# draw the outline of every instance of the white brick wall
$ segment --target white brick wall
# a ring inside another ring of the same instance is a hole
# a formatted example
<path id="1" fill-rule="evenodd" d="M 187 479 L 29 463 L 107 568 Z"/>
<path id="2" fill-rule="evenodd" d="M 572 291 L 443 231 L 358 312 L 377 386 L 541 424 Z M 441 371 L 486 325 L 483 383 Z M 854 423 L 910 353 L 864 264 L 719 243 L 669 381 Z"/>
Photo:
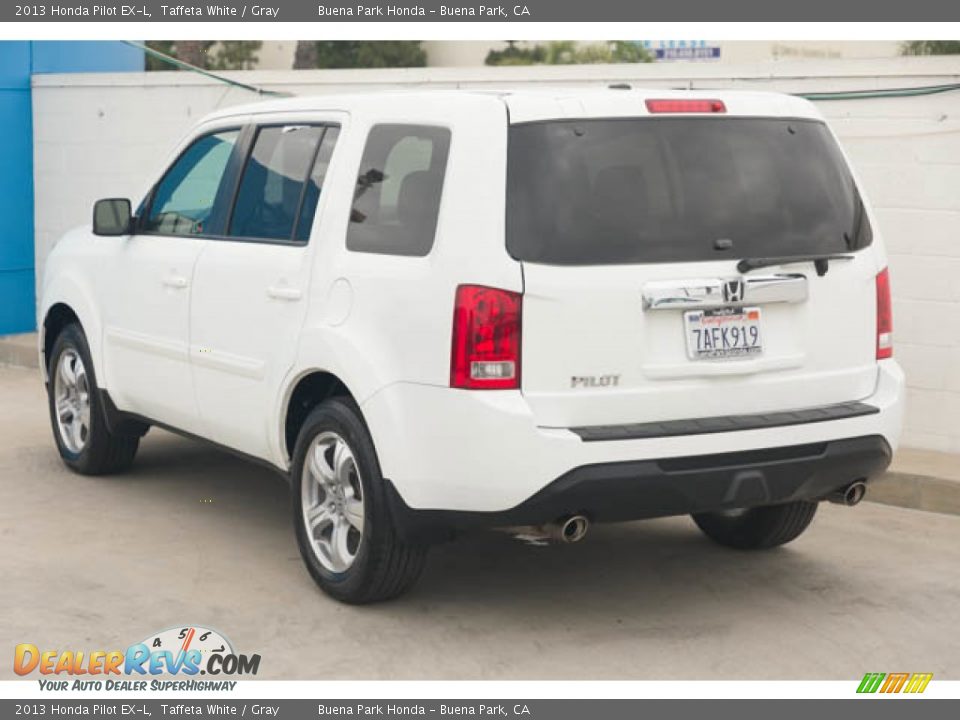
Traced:
<path id="1" fill-rule="evenodd" d="M 851 157 L 877 213 L 889 252 L 894 295 L 896 354 L 907 373 L 909 390 L 905 445 L 960 453 L 960 91 L 920 97 L 819 103 Z M 69 227 L 88 222 L 93 201 L 102 196 L 128 196 L 138 199 L 162 165 L 172 145 L 203 115 L 217 108 L 257 99 L 253 94 L 184 73 L 37 76 L 34 81 L 34 107 L 37 273 L 55 240 Z M 696 64 L 515 68 L 432 68 L 412 70 L 259 72 L 229 75 L 245 82 L 299 94 L 411 87 L 590 85 L 629 82 L 637 86 L 754 88 L 792 92 L 890 88 L 960 82 L 960 58 L 945 57 L 863 61 L 781 62 L 743 66 Z"/>

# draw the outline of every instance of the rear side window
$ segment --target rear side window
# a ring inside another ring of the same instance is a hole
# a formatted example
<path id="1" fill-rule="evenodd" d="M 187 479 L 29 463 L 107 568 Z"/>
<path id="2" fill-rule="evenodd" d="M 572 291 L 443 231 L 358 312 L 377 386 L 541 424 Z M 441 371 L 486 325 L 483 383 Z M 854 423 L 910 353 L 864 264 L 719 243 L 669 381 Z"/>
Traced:
<path id="1" fill-rule="evenodd" d="M 267 126 L 259 128 L 241 178 L 228 231 L 228 236 L 280 241 L 307 240 L 336 134 L 336 128 L 311 125 L 287 125 L 283 126 Z M 330 141 L 325 140 L 329 133 Z"/>
<path id="2" fill-rule="evenodd" d="M 230 130 L 201 136 L 184 151 L 158 183 L 151 199 L 149 212 L 142 225 L 145 231 L 171 235 L 194 235 L 209 232 L 209 224 L 227 165 L 239 136 L 239 130 Z"/>
<path id="3" fill-rule="evenodd" d="M 346 240 L 347 248 L 352 251 L 409 256 L 426 256 L 433 246 L 449 150 L 451 133 L 448 128 L 408 125 L 384 124 L 374 126 L 369 133 L 361 162 Z"/>
<path id="4" fill-rule="evenodd" d="M 638 118 L 548 122 L 515 125 L 510 130 L 508 170 L 507 247 L 513 258 L 535 262 L 576 265 L 695 261 L 750 257 L 770 257 L 851 251 L 870 244 L 872 237 L 856 187 L 836 144 L 823 124 L 805 119 L 711 118 Z M 717 240 L 730 240 L 730 249 L 717 250 Z"/>

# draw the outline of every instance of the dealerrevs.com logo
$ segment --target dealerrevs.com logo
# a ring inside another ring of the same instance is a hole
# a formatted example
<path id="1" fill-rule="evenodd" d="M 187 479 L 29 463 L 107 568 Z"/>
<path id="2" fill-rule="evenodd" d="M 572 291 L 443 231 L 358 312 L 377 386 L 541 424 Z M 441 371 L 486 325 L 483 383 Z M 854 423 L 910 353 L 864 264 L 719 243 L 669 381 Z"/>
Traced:
<path id="1" fill-rule="evenodd" d="M 237 682 L 220 679 L 225 677 L 257 675 L 261 658 L 259 654 L 237 654 L 229 640 L 217 631 L 198 626 L 172 628 L 153 634 L 123 650 L 47 650 L 30 643 L 17 644 L 14 653 L 14 672 L 22 677 L 37 673 L 42 676 L 72 676 L 72 679 L 38 678 L 42 690 L 232 690 Z M 187 676 L 187 680 L 146 680 L 152 676 Z M 126 676 L 133 679 L 115 679 L 115 676 Z M 209 679 L 199 680 L 195 676 L 208 676 Z"/>

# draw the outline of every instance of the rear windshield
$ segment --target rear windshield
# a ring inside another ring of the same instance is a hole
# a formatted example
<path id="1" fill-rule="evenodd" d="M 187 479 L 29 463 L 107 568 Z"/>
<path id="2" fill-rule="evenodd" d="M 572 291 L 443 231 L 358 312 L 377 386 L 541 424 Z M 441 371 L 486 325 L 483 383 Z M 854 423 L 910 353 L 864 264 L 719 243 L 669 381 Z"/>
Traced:
<path id="1" fill-rule="evenodd" d="M 857 190 L 838 148 L 824 124 L 806 119 L 714 118 L 641 118 L 538 122 L 511 126 L 509 144 L 507 214 L 507 248 L 513 258 L 539 263 L 581 265 L 690 261 L 832 253 L 858 249 L 871 243 L 871 233 Z"/>

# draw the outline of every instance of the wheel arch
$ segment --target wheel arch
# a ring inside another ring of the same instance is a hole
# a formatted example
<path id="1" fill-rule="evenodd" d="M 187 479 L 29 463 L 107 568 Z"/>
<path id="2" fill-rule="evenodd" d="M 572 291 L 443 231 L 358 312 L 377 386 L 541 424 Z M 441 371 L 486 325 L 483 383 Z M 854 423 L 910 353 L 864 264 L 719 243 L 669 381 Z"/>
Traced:
<path id="1" fill-rule="evenodd" d="M 48 370 L 50 354 L 57 336 L 68 324 L 75 322 L 79 325 L 85 336 L 99 387 L 105 387 L 105 382 L 102 359 L 101 326 L 86 293 L 75 283 L 65 279 L 55 284 L 45 295 L 38 324 L 38 328 L 41 334 L 40 344 L 43 378 L 48 381 Z"/>
<path id="2" fill-rule="evenodd" d="M 56 333 L 62 330 L 65 310 L 69 310 L 81 327 L 86 339 L 98 385 L 102 388 L 107 386 L 104 369 L 102 345 L 103 311 L 98 305 L 97 283 L 101 281 L 107 247 L 95 241 L 88 228 L 82 227 L 67 232 L 56 244 L 46 258 L 37 305 L 37 328 L 41 336 L 39 346 L 42 355 L 44 379 L 48 380 L 46 369 Z M 49 327 L 51 331 L 49 339 L 46 331 Z"/>
<path id="3" fill-rule="evenodd" d="M 48 373 L 51 352 L 56 339 L 67 325 L 74 323 L 79 324 L 82 330 L 83 325 L 75 311 L 67 303 L 57 302 L 48 309 L 42 323 L 42 357 L 44 372 Z"/>
<path id="4" fill-rule="evenodd" d="M 291 381 L 285 394 L 281 414 L 280 442 L 285 458 L 289 462 L 293 455 L 296 441 L 303 423 L 314 408 L 325 400 L 335 397 L 346 397 L 358 404 L 356 395 L 352 392 L 347 384 L 337 373 L 327 370 L 315 368 L 302 371 Z"/>

